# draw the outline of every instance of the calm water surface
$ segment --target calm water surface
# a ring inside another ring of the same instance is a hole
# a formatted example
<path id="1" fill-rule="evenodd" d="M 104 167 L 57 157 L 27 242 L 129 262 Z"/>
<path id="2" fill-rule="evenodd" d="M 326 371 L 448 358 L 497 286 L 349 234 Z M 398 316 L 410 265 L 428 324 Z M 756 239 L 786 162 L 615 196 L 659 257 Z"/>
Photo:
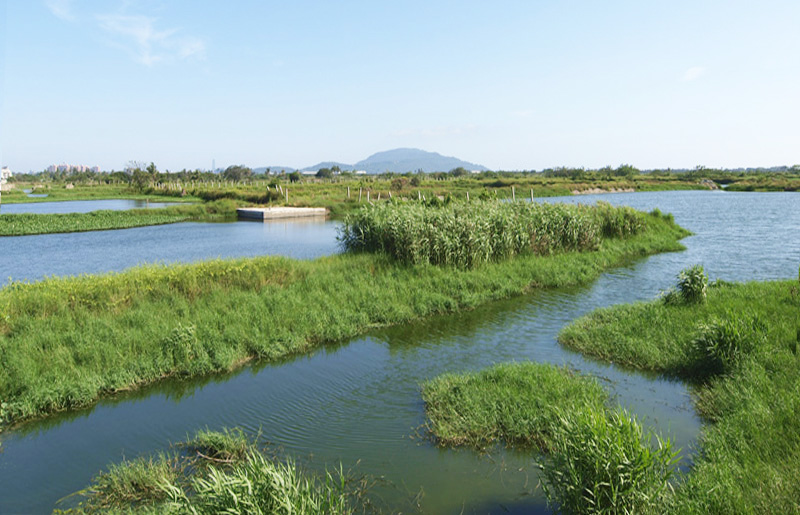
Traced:
<path id="1" fill-rule="evenodd" d="M 119 199 L 104 200 L 64 201 L 7 204 L 9 203 L 0 204 L 0 214 L 19 214 L 23 213 L 48 214 L 84 213 L 101 210 L 124 210 L 148 208 L 159 208 L 179 204 L 174 202 L 152 202 L 145 200 Z M 47 195 L 30 194 L 29 197 L 47 197 Z"/>
<path id="2" fill-rule="evenodd" d="M 122 270 L 138 264 L 159 262 L 163 263 L 186 262 L 218 258 L 270 255 L 284 255 L 301 259 L 309 259 L 337 252 L 336 231 L 339 223 L 318 219 L 298 221 L 207 223 L 191 222 L 117 230 L 7 237 L 0 237 L 0 253 L 4 258 L 0 270 L 0 278 L 16 280 L 37 280 L 50 275 L 74 275 Z"/>
<path id="3" fill-rule="evenodd" d="M 168 448 L 168 442 L 182 440 L 199 429 L 241 426 L 317 470 L 342 463 L 344 468 L 383 479 L 371 492 L 376 501 L 390 511 L 440 513 L 532 513 L 547 510 L 539 490 L 533 456 L 497 448 L 483 455 L 467 450 L 439 450 L 418 435 L 425 418 L 418 384 L 441 373 L 475 370 L 503 361 L 526 360 L 563 364 L 601 378 L 616 399 L 685 449 L 686 464 L 690 464 L 699 427 L 687 389 L 680 383 L 634 373 L 585 359 L 558 346 L 555 340 L 558 331 L 576 317 L 600 306 L 651 298 L 674 283 L 677 272 L 694 263 L 703 263 L 710 276 L 732 280 L 796 278 L 800 251 L 798 194 L 694 192 L 670 192 L 611 195 L 563 199 L 572 202 L 605 201 L 674 213 L 677 222 L 696 233 L 685 240 L 686 252 L 657 255 L 610 271 L 585 288 L 543 291 L 488 305 L 473 311 L 371 332 L 365 336 L 279 363 L 253 366 L 233 374 L 189 382 L 167 382 L 132 394 L 101 402 L 95 408 L 55 417 L 0 436 L 5 453 L 0 454 L 0 512 L 48 512 L 62 496 L 85 487 L 92 475 L 112 462 Z M 336 248 L 331 229 L 329 249 Z"/>

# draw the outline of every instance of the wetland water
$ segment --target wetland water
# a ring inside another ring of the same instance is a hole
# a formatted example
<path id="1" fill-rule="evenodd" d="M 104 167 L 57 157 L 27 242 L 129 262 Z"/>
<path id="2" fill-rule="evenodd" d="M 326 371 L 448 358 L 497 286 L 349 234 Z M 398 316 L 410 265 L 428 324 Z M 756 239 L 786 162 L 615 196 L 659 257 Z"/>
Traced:
<path id="1" fill-rule="evenodd" d="M 175 202 L 152 202 L 144 200 L 122 199 L 65 201 L 0 204 L 0 214 L 51 214 L 84 213 L 101 210 L 124 210 L 148 208 L 160 208 L 180 204 Z M 38 195 L 28 195 L 34 198 Z M 46 195 L 38 197 L 45 198 Z"/>
<path id="2" fill-rule="evenodd" d="M 270 255 L 283 255 L 300 259 L 309 259 L 337 252 L 336 231 L 338 223 L 324 220 L 309 219 L 301 221 L 244 222 L 210 223 L 190 222 L 116 230 L 24 236 L 0 237 L 0 253 L 3 257 L 0 276 L 4 280 L 38 280 L 51 275 L 65 275 L 90 274 L 121 270 L 143 263 L 163 263 L 186 262 L 218 258 Z"/>
<path id="3" fill-rule="evenodd" d="M 421 511 L 427 513 L 528 513 L 547 510 L 537 484 L 534 456 L 494 448 L 487 456 L 467 450 L 441 450 L 414 436 L 425 418 L 418 383 L 442 373 L 481 369 L 499 361 L 528 360 L 563 364 L 599 377 L 617 399 L 687 450 L 687 464 L 700 427 L 684 385 L 587 360 L 558 346 L 554 337 L 565 324 L 596 307 L 651 298 L 674 283 L 677 272 L 693 263 L 703 263 L 710 277 L 731 280 L 794 278 L 800 259 L 800 211 L 797 193 L 666 192 L 577 197 L 558 200 L 589 203 L 598 199 L 648 210 L 656 207 L 675 214 L 676 221 L 696 234 L 684 240 L 688 251 L 650 257 L 607 272 L 585 288 L 543 291 L 487 305 L 469 312 L 373 331 L 362 337 L 276 364 L 252 366 L 233 374 L 194 381 L 167 382 L 101 403 L 96 408 L 58 416 L 0 435 L 4 451 L 0 456 L 0 512 L 48 512 L 61 497 L 85 487 L 95 473 L 115 461 L 169 448 L 168 443 L 182 440 L 200 428 L 243 427 L 315 469 L 339 465 L 384 479 L 371 491 L 378 504 L 390 511 Z"/>

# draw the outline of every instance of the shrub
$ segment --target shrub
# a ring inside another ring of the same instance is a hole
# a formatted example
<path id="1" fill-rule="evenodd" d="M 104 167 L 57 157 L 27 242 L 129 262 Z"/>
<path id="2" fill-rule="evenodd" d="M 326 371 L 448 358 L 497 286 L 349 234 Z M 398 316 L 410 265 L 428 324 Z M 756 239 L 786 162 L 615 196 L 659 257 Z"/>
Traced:
<path id="1" fill-rule="evenodd" d="M 678 290 L 683 301 L 687 303 L 697 303 L 706 301 L 706 295 L 708 282 L 708 278 L 702 266 L 698 264 L 679 272 L 678 277 Z"/>
<path id="2" fill-rule="evenodd" d="M 583 410 L 562 416 L 556 434 L 554 447 L 542 466 L 544 479 L 543 488 L 550 504 L 555 504 L 558 510 L 565 513 L 615 513 L 660 512 L 664 509 L 665 496 L 672 490 L 669 481 L 679 460 L 669 441 L 645 431 L 636 419 L 622 410 L 607 412 L 599 410 Z"/>
<path id="3" fill-rule="evenodd" d="M 712 319 L 709 323 L 699 324 L 697 336 L 693 339 L 691 347 L 694 355 L 694 365 L 706 374 L 712 375 L 728 372 L 745 356 L 764 343 L 766 327 L 757 316 L 749 316 L 741 317 L 730 313 L 723 319 Z"/>

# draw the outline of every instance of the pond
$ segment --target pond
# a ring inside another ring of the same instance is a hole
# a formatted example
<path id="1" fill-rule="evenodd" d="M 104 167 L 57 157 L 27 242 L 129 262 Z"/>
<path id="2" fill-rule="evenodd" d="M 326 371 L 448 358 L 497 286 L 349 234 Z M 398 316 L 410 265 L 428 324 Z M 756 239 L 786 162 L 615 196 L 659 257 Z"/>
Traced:
<path id="1" fill-rule="evenodd" d="M 382 478 L 371 492 L 377 503 L 390 511 L 419 511 L 430 513 L 529 513 L 548 510 L 537 484 L 535 456 L 497 448 L 484 455 L 468 450 L 440 450 L 423 437 L 424 414 L 418 384 L 441 373 L 477 370 L 498 362 L 529 360 L 566 365 L 601 378 L 617 400 L 685 449 L 685 465 L 690 465 L 700 425 L 685 385 L 585 359 L 560 347 L 554 339 L 563 325 L 597 307 L 651 298 L 672 285 L 679 270 L 696 263 L 704 264 L 711 277 L 732 280 L 792 278 L 797 276 L 800 220 L 795 194 L 768 193 L 668 192 L 566 198 L 571 202 L 605 201 L 674 213 L 677 222 L 696 234 L 684 240 L 688 251 L 650 257 L 607 272 L 588 287 L 543 291 L 487 305 L 475 310 L 381 330 L 280 363 L 255 365 L 228 375 L 193 381 L 171 381 L 99 403 L 95 408 L 49 418 L 0 436 L 4 453 L 0 455 L 0 512 L 49 512 L 59 498 L 87 486 L 92 476 L 110 463 L 165 449 L 201 428 L 243 427 L 315 469 L 342 465 L 347 470 Z M 328 248 L 336 248 L 332 229 Z"/>
<path id="2" fill-rule="evenodd" d="M 153 202 L 145 200 L 121 199 L 103 200 L 57 201 L 50 202 L 6 203 L 0 204 L 0 214 L 20 214 L 25 213 L 44 214 L 84 213 L 101 210 L 123 210 L 165 207 L 180 204 L 175 202 Z M 46 194 L 29 194 L 28 197 L 41 198 L 47 197 Z"/>

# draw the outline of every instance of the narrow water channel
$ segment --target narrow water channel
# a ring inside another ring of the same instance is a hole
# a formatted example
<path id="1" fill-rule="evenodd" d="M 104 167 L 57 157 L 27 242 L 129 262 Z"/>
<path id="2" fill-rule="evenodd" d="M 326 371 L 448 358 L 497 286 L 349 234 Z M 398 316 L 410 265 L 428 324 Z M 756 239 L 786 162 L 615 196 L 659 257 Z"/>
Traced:
<path id="1" fill-rule="evenodd" d="M 476 310 L 381 330 L 280 363 L 252 366 L 236 373 L 193 381 L 172 381 L 100 403 L 95 408 L 55 417 L 0 435 L 4 451 L 0 456 L 0 513 L 49 512 L 60 497 L 85 487 L 93 474 L 115 461 L 161 450 L 202 428 L 243 427 L 315 469 L 339 465 L 381 479 L 372 490 L 373 499 L 388 511 L 436 513 L 528 513 L 547 510 L 537 484 L 535 456 L 497 448 L 483 455 L 467 450 L 441 450 L 417 435 L 425 417 L 418 387 L 421 382 L 442 373 L 480 369 L 498 362 L 527 360 L 563 364 L 601 378 L 617 400 L 686 450 L 686 464 L 690 463 L 699 428 L 687 389 L 680 383 L 631 372 L 585 359 L 560 347 L 554 337 L 565 324 L 596 307 L 651 298 L 673 284 L 678 271 L 694 263 L 703 263 L 712 279 L 742 280 L 796 277 L 800 256 L 800 219 L 795 194 L 742 194 L 711 192 L 672 192 L 601 196 L 603 201 L 674 213 L 677 222 L 696 233 L 685 240 L 686 252 L 657 255 L 607 272 L 588 287 L 543 291 L 487 305 Z M 592 197 L 565 199 L 593 203 Z"/>

